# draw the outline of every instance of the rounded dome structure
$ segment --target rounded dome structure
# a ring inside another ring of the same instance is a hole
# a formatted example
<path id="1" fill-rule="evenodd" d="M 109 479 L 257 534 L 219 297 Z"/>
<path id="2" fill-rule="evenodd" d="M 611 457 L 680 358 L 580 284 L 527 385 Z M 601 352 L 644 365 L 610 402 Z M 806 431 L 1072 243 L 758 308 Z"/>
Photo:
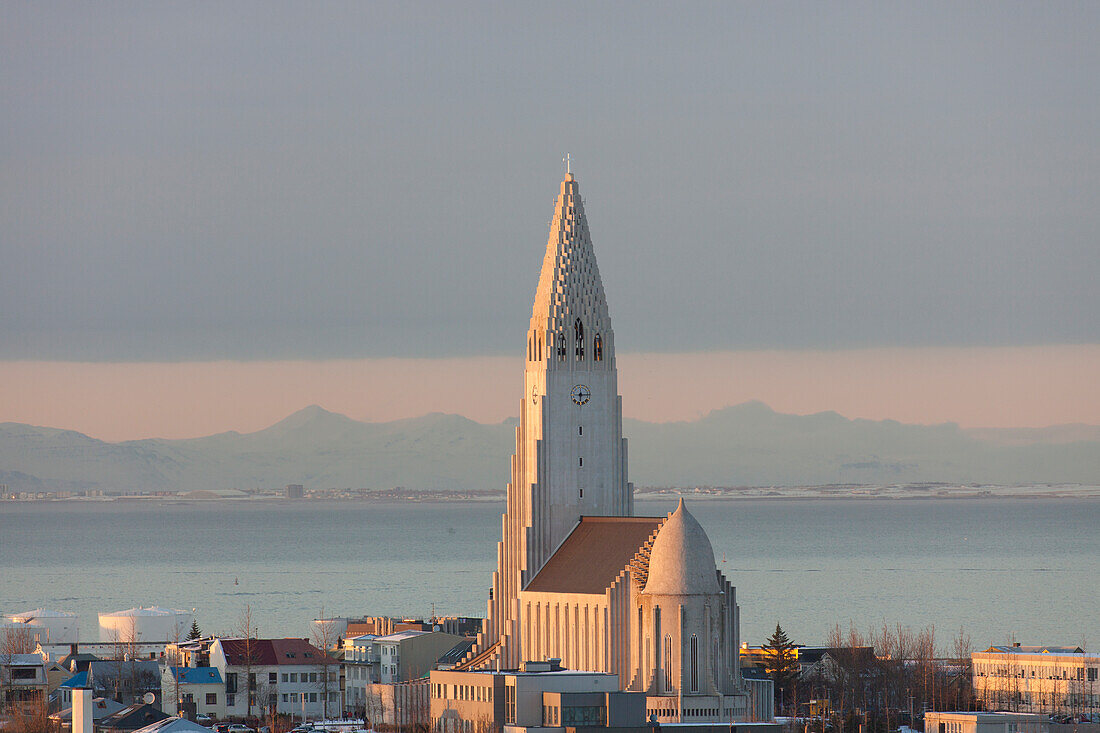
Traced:
<path id="1" fill-rule="evenodd" d="M 682 498 L 677 508 L 659 530 L 651 549 L 647 582 L 642 592 L 649 595 L 711 595 L 720 593 L 713 550 L 706 533 L 696 519 L 686 509 Z"/>

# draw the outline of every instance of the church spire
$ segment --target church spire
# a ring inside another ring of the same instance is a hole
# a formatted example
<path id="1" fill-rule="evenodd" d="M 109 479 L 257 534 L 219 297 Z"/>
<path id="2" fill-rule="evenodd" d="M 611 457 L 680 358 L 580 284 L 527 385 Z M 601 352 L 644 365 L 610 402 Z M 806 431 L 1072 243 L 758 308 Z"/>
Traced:
<path id="1" fill-rule="evenodd" d="M 567 157 L 567 170 L 557 198 L 532 312 L 529 337 L 535 347 L 532 351 L 533 360 L 544 362 L 548 369 L 614 367 L 613 335 L 603 286 L 593 249 L 589 228 L 579 188 Z"/>

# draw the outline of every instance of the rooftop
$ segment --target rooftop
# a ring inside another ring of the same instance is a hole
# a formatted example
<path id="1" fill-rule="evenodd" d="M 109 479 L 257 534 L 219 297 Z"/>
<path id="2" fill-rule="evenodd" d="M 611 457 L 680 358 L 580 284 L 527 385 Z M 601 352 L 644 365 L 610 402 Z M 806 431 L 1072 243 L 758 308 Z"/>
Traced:
<path id="1" fill-rule="evenodd" d="M 665 517 L 589 517 L 585 516 L 545 565 L 526 587 L 524 591 L 592 594 L 603 594 L 664 521 Z"/>
<path id="2" fill-rule="evenodd" d="M 394 642 L 401 641 L 433 632 L 418 630 L 404 630 L 384 636 L 379 636 L 375 637 L 375 641 L 382 642 Z"/>
<path id="3" fill-rule="evenodd" d="M 987 649 L 984 653 L 1005 654 L 1035 654 L 1058 655 L 1085 654 L 1083 647 L 1055 646 L 1031 646 L 1009 645 L 996 645 Z"/>
<path id="4" fill-rule="evenodd" d="M 222 680 L 220 672 L 217 668 L 209 667 L 170 667 L 172 676 L 181 683 L 194 684 L 220 684 Z"/>

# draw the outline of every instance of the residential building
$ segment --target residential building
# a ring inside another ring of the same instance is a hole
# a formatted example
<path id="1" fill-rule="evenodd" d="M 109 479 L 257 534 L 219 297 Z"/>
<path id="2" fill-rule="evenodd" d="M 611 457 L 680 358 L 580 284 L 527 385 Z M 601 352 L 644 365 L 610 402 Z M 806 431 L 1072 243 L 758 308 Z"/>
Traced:
<path id="1" fill-rule="evenodd" d="M 379 680 L 379 661 L 375 651 L 374 641 L 379 637 L 373 634 L 364 634 L 344 640 L 343 653 L 344 689 L 345 693 L 344 709 L 361 715 L 365 712 L 367 686 Z"/>
<path id="2" fill-rule="evenodd" d="M 303 639 L 294 638 L 270 639 L 216 638 L 211 644 L 209 650 L 210 665 L 219 671 L 225 683 L 225 715 L 230 716 L 243 716 L 271 709 L 306 719 L 315 719 L 340 710 L 339 662 Z"/>
<path id="3" fill-rule="evenodd" d="M 164 670 L 161 683 L 162 695 L 162 708 L 168 715 L 182 717 L 194 720 L 195 716 L 201 714 L 211 715 L 218 719 L 226 717 L 226 687 L 220 672 L 216 667 L 183 667 L 167 666 Z"/>
<path id="4" fill-rule="evenodd" d="M 93 728 L 97 722 L 114 714 L 126 707 L 121 703 L 104 697 L 94 697 L 90 703 L 90 715 Z M 70 705 L 51 715 L 50 719 L 54 722 L 61 733 L 66 733 L 72 730 L 73 714 L 72 701 L 73 697 L 71 693 L 69 697 Z M 75 690 L 85 690 L 87 689 L 76 685 Z"/>
<path id="5" fill-rule="evenodd" d="M 6 710 L 14 705 L 27 709 L 39 704 L 45 704 L 48 689 L 47 666 L 44 657 L 39 654 L 6 654 L 0 654 L 0 710 Z"/>
<path id="6" fill-rule="evenodd" d="M 159 706 L 161 695 L 161 673 L 159 661 L 144 659 L 93 660 L 88 666 L 86 685 L 94 691 L 94 695 L 110 698 L 127 705 L 141 701 L 146 693 L 153 693 Z"/>
<path id="7" fill-rule="evenodd" d="M 1100 714 L 1100 656 L 1087 654 L 1081 647 L 1039 646 L 1016 646 L 994 646 L 971 655 L 974 695 L 986 709 L 1061 715 Z"/>
<path id="8" fill-rule="evenodd" d="M 169 717 L 157 706 L 143 702 L 133 704 L 122 709 L 95 722 L 95 733 L 131 733 L 136 730 L 161 721 Z"/>
<path id="9" fill-rule="evenodd" d="M 436 631 L 415 631 L 409 630 L 375 638 L 373 642 L 379 670 L 377 681 L 384 683 L 404 682 L 426 676 L 435 666 L 438 660 L 457 644 L 463 641 L 463 637 Z"/>

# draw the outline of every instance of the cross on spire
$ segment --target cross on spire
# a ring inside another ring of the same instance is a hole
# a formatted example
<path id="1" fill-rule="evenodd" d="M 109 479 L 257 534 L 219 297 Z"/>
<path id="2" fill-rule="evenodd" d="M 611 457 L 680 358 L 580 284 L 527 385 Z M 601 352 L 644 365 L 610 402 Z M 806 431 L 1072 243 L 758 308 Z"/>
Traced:
<path id="1" fill-rule="evenodd" d="M 566 165 L 566 173 L 571 175 L 571 156 L 568 152 L 563 159 Z"/>

